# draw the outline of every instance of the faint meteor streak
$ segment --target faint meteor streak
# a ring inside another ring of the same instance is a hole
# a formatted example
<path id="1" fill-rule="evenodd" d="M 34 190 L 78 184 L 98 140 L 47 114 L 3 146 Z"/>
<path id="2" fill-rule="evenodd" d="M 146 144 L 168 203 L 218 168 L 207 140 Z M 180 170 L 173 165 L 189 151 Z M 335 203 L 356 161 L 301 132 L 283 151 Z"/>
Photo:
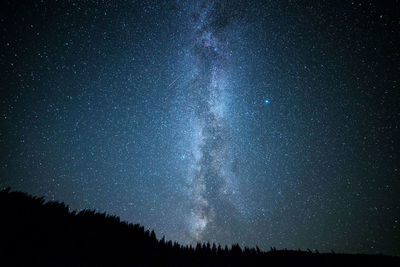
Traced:
<path id="1" fill-rule="evenodd" d="M 173 81 L 168 85 L 167 89 L 171 87 L 177 80 L 183 76 L 183 74 L 180 75 Z"/>

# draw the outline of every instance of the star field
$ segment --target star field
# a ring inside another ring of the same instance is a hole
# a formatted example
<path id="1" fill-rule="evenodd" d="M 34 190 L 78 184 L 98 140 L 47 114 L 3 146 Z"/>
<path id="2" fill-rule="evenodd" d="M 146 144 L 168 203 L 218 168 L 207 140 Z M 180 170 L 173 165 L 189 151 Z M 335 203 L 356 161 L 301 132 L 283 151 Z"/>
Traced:
<path id="1" fill-rule="evenodd" d="M 97 209 L 155 230 L 156 234 L 184 244 L 209 241 L 224 244 L 237 243 L 248 246 L 311 249 L 352 253 L 379 253 L 400 255 L 399 104 L 399 37 L 398 0 L 387 6 L 371 1 L 349 1 L 339 4 L 334 1 L 320 1 L 314 5 L 303 1 L 3 1 L 1 5 L 0 74 L 0 188 L 9 187 L 53 200 L 63 201 L 73 209 Z"/>

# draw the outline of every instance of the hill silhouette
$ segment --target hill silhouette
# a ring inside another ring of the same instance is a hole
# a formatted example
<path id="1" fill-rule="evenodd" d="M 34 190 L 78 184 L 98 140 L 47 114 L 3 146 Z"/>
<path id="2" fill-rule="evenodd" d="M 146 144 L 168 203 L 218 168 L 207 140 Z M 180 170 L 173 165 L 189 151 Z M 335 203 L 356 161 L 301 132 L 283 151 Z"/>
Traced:
<path id="1" fill-rule="evenodd" d="M 167 241 L 163 238 L 158 241 L 154 231 L 145 230 L 143 226 L 120 221 L 119 217 L 107 215 L 90 210 L 85 210 L 78 212 L 70 212 L 68 207 L 64 203 L 54 202 L 46 202 L 42 197 L 34 197 L 22 192 L 10 192 L 10 188 L 0 191 L 0 266 L 7 266 L 305 266 L 400 266 L 400 257 L 377 255 L 356 255 L 312 252 L 308 251 L 277 250 L 273 247 L 269 252 L 262 251 L 258 248 L 241 248 L 237 243 L 230 247 L 207 243 L 198 243 L 195 247 L 189 246 L 183 246 L 175 242 Z"/>

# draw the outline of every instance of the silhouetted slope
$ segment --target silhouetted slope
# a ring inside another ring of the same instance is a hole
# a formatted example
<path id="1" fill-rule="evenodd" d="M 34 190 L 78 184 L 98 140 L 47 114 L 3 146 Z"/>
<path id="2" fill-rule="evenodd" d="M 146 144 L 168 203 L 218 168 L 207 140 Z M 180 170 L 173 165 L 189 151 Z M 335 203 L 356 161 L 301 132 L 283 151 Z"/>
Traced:
<path id="1" fill-rule="evenodd" d="M 268 252 L 263 252 L 258 249 L 243 249 L 238 245 L 233 245 L 231 249 L 209 244 L 199 244 L 194 248 L 163 240 L 157 240 L 154 232 L 145 231 L 143 227 L 120 221 L 118 217 L 101 214 L 89 210 L 85 210 L 78 213 L 70 212 L 68 208 L 64 203 L 52 202 L 45 202 L 43 198 L 33 197 L 21 192 L 11 192 L 7 189 L 0 192 L 0 210 L 1 214 L 0 231 L 0 266 L 144 266 L 269 266 L 342 266 L 346 265 L 357 266 L 400 266 L 400 258 L 380 255 L 365 255 L 323 254 L 300 251 L 277 251 L 273 249 Z"/>

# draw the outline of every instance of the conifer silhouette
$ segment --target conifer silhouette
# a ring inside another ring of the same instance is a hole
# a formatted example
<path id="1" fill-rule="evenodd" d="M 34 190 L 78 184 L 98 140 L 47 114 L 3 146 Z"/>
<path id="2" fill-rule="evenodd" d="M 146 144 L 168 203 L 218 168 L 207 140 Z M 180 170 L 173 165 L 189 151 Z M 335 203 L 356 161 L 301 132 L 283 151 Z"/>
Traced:
<path id="1" fill-rule="evenodd" d="M 269 252 L 262 251 L 259 247 L 253 248 L 246 247 L 242 249 L 239 244 L 232 245 L 230 249 L 225 245 L 224 250 L 220 244 L 197 243 L 195 247 L 187 245 L 183 246 L 170 240 L 166 241 L 164 236 L 159 241 L 154 231 L 146 230 L 143 226 L 121 222 L 118 217 L 96 212 L 92 210 L 83 210 L 79 212 L 70 212 L 68 206 L 63 203 L 55 202 L 46 202 L 44 198 L 30 196 L 26 193 L 12 192 L 8 188 L 0 192 L 0 266 L 7 266 L 265 266 L 269 265 L 290 266 L 353 265 L 400 266 L 399 257 L 376 255 L 349 255 L 345 254 L 312 252 L 284 250 L 278 250 L 273 246 Z"/>

